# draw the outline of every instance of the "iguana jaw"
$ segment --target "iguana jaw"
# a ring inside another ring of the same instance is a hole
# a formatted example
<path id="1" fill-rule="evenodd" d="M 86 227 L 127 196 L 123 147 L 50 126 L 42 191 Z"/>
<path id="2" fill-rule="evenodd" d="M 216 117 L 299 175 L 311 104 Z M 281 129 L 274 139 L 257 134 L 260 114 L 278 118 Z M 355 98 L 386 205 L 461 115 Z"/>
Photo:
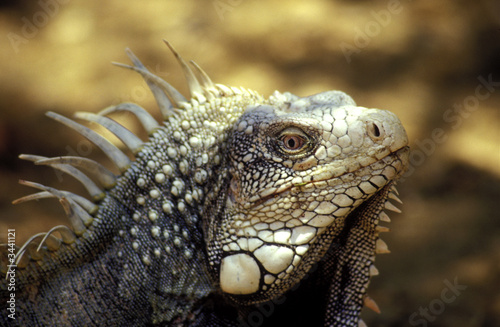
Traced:
<path id="1" fill-rule="evenodd" d="M 267 196 L 247 207 L 234 202 L 235 196 L 228 196 L 226 207 L 231 211 L 235 210 L 239 213 L 233 213 L 232 223 L 228 230 L 228 240 L 235 239 L 223 246 L 224 257 L 221 263 L 219 281 L 223 291 L 237 297 L 234 299 L 243 303 L 254 303 L 269 300 L 280 291 L 287 290 L 301 280 L 313 264 L 317 263 L 326 252 L 332 243 L 343 231 L 354 210 L 369 198 L 386 188 L 405 171 L 408 160 L 408 147 L 403 148 L 368 166 L 338 177 L 325 180 L 315 180 L 299 186 L 290 185 L 279 192 Z M 373 176 L 369 172 L 379 172 Z M 307 203 L 306 208 L 300 203 Z"/>

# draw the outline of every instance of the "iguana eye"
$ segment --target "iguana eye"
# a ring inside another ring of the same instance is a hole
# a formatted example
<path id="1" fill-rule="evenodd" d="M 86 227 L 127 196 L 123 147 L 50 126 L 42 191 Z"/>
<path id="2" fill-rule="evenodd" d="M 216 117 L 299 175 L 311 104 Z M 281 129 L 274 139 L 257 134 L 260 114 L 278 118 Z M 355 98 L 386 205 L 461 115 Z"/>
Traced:
<path id="1" fill-rule="evenodd" d="M 278 144 L 281 150 L 285 153 L 291 155 L 296 155 L 301 153 L 309 147 L 309 136 L 297 128 L 290 128 L 281 132 L 278 138 L 279 141 Z"/>
<path id="2" fill-rule="evenodd" d="M 289 151 L 295 151 L 301 148 L 305 142 L 305 140 L 300 137 L 296 135 L 287 135 L 282 138 L 284 148 Z"/>

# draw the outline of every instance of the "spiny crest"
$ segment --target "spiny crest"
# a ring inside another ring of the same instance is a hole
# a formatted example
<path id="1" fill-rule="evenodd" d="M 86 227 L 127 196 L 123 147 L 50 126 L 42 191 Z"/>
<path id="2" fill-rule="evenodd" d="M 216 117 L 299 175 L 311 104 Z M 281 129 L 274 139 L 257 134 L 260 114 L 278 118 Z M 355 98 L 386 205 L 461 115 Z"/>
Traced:
<path id="1" fill-rule="evenodd" d="M 391 221 L 388 215 L 382 210 L 381 210 L 376 221 L 377 224 L 375 228 L 375 236 L 377 239 L 375 245 L 375 254 L 385 254 L 390 253 L 387 244 L 379 237 L 379 233 L 388 232 L 391 230 L 389 228 L 383 225 L 380 225 L 380 222 L 390 223 Z M 398 196 L 398 192 L 396 186 L 396 182 L 394 182 L 389 190 L 387 199 L 384 203 L 384 209 L 398 213 L 402 211 L 388 200 L 391 199 L 401 204 L 402 202 Z M 379 314 L 382 312 L 376 302 L 370 296 L 366 294 L 363 299 L 363 305 L 373 311 Z M 369 269 L 369 273 L 370 277 L 377 276 L 379 275 L 379 271 L 374 264 L 372 264 Z M 365 327 L 367 326 L 361 318 L 359 321 L 359 327 Z M 371 259 L 373 263 L 375 259 L 375 255 Z M 368 285 L 365 286 L 367 289 Z"/>
<path id="2" fill-rule="evenodd" d="M 58 198 L 68 218 L 71 228 L 61 225 L 53 228 L 47 232 L 34 235 L 18 250 L 14 261 L 18 268 L 25 268 L 31 260 L 41 260 L 47 250 L 53 252 L 61 249 L 61 245 L 69 245 L 81 238 L 92 224 L 99 203 L 105 196 L 105 192 L 116 185 L 118 176 L 94 160 L 76 156 L 65 156 L 50 158 L 40 156 L 23 154 L 18 157 L 31 161 L 38 165 L 45 165 L 70 175 L 82 183 L 93 201 L 79 195 L 40 184 L 21 180 L 20 184 L 35 188 L 42 191 L 13 201 L 14 204 L 46 198 Z M 184 96 L 166 81 L 150 72 L 130 50 L 126 48 L 126 53 L 132 62 L 132 66 L 119 63 L 113 64 L 138 72 L 144 79 L 154 96 L 162 115 L 166 121 L 170 116 L 176 116 L 184 110 L 196 108 L 198 104 L 227 96 L 245 93 L 254 95 L 253 91 L 237 88 L 230 88 L 220 84 L 214 84 L 205 72 L 194 62 L 190 60 L 191 68 L 169 43 L 165 41 L 182 68 L 188 83 L 191 99 L 187 100 Z M 128 112 L 134 115 L 148 134 L 151 135 L 161 126 L 146 110 L 134 103 L 124 103 L 106 108 L 98 113 L 79 112 L 75 113 L 76 118 L 100 125 L 115 135 L 134 156 L 144 147 L 144 142 L 132 132 L 114 120 L 108 117 L 116 112 Z M 129 168 L 132 162 L 126 154 L 104 137 L 91 129 L 54 112 L 48 112 L 47 116 L 73 129 L 99 147 L 108 157 L 121 174 Z M 8 260 L 4 254 L 0 261 L 0 272 L 7 273 Z M 1 245 L 1 253 L 5 254 L 7 249 L 6 245 Z M 55 236 L 56 231 L 60 237 Z"/>

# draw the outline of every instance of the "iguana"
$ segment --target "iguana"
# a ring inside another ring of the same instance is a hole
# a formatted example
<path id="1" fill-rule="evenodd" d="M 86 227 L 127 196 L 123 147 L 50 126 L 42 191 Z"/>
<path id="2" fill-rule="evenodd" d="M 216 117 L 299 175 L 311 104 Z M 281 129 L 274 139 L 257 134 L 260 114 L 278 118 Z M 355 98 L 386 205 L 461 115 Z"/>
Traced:
<path id="1" fill-rule="evenodd" d="M 378 274 L 374 264 L 375 253 L 389 252 L 378 234 L 389 229 L 378 224 L 389 219 L 382 209 L 400 211 L 387 200 L 398 200 L 394 184 L 408 166 L 408 141 L 404 128 L 396 116 L 388 111 L 358 107 L 351 97 L 340 91 L 329 91 L 305 97 L 276 92 L 266 99 L 253 90 L 213 83 L 204 71 L 194 62 L 186 63 L 167 42 L 185 73 L 191 95 L 189 101 L 164 80 L 153 74 L 127 49 L 133 66 L 118 64 L 142 75 L 155 97 L 164 119 L 161 124 L 142 108 L 130 102 L 110 107 L 96 114 L 78 112 L 76 118 L 103 126 L 122 141 L 127 150 L 121 150 L 98 133 L 57 113 L 49 112 L 48 116 L 77 131 L 102 149 L 116 167 L 115 173 L 89 158 L 70 156 L 49 158 L 31 155 L 19 156 L 40 165 L 48 165 L 78 179 L 88 190 L 91 200 L 73 193 L 26 181 L 20 183 L 41 190 L 14 202 L 45 198 L 57 198 L 67 214 L 71 227 L 59 226 L 31 238 L 19 249 L 7 244 L 2 246 L 1 325 L 46 326 L 363 326 L 359 316 L 364 304 L 378 311 L 376 304 L 365 294 L 371 276 Z M 150 136 L 145 142 L 110 117 L 117 112 L 128 112 L 135 116 Z M 134 161 L 123 151 L 133 153 Z"/>

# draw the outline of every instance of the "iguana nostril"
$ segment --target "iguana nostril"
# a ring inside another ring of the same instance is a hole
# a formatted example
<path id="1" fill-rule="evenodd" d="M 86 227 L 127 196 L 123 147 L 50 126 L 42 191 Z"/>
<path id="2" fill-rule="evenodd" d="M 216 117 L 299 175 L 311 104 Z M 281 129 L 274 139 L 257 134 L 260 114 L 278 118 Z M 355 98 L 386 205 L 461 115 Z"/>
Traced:
<path id="1" fill-rule="evenodd" d="M 379 139 L 382 135 L 381 129 L 376 123 L 372 122 L 368 127 L 368 132 L 370 137 L 375 140 Z"/>

